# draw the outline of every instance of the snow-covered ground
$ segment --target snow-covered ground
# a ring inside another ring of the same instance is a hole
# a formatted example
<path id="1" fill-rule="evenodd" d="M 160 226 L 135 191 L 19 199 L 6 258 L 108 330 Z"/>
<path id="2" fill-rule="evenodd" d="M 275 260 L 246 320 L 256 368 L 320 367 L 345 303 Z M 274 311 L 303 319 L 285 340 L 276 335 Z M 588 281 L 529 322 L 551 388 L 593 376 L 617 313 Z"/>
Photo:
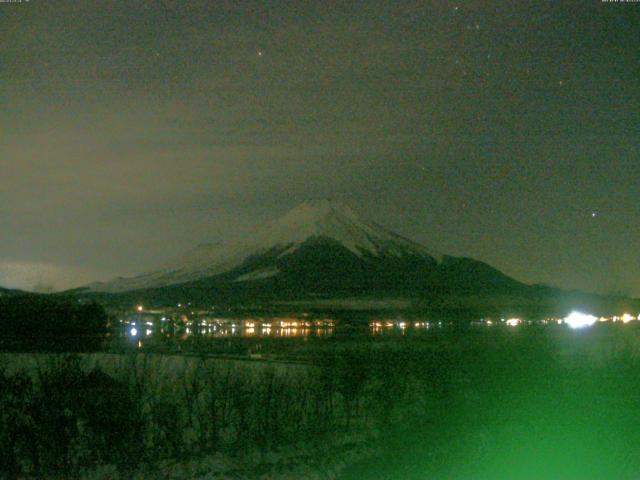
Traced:
<path id="1" fill-rule="evenodd" d="M 311 366 L 296 364 L 175 355 L 95 353 L 78 355 L 81 369 L 87 373 L 97 367 L 109 376 L 140 389 L 146 412 L 157 400 L 174 402 L 179 407 L 182 429 L 180 435 L 183 441 L 196 445 L 203 425 L 200 421 L 209 421 L 206 410 L 213 389 L 233 403 L 239 392 L 233 388 L 245 389 L 239 395 L 247 395 L 266 404 L 244 407 L 250 416 L 263 411 L 268 416 L 273 405 L 259 393 L 268 385 L 289 389 L 280 399 L 292 400 L 305 393 L 295 391 L 299 386 L 306 390 L 306 396 L 310 393 L 308 382 Z M 88 480 L 161 478 L 181 480 L 194 479 L 311 479 L 326 480 L 335 478 L 343 467 L 353 461 L 371 453 L 364 430 L 353 427 L 348 434 L 339 429 L 328 441 L 326 437 L 275 446 L 264 451 L 250 442 L 239 448 L 233 447 L 237 433 L 232 423 L 220 430 L 221 440 L 227 447 L 218 447 L 213 454 L 200 451 L 196 454 L 152 463 L 143 463 L 125 475 L 113 465 L 104 465 L 85 471 L 81 477 Z M 38 383 L 43 374 L 65 368 L 64 363 L 69 357 L 64 354 L 0 353 L 0 371 L 8 377 L 24 371 Z M 216 391 L 218 382 L 228 382 Z"/>
<path id="2" fill-rule="evenodd" d="M 257 374 L 267 369 L 277 373 L 290 375 L 305 374 L 309 367 L 303 364 L 272 361 L 250 360 L 216 357 L 138 353 L 127 354 L 105 353 L 78 354 L 81 366 L 85 372 L 98 367 L 109 376 L 117 377 L 130 370 L 135 369 L 144 374 L 148 381 L 152 382 L 162 389 L 178 384 L 184 377 L 202 371 L 222 370 L 245 375 L 252 375 Z M 33 353 L 11 353 L 1 352 L 0 357 L 0 368 L 10 375 L 20 371 L 36 376 L 57 361 L 65 358 L 69 354 Z"/>
<path id="3" fill-rule="evenodd" d="M 151 478 L 158 478 L 176 480 L 337 480 L 345 467 L 371 455 L 377 451 L 365 440 L 372 440 L 360 435 L 350 435 L 333 444 L 302 444 L 266 454 L 258 461 L 256 456 L 235 456 L 218 453 L 213 455 L 182 461 L 164 461 L 153 466 L 150 470 L 133 475 L 130 480 L 147 480 Z M 109 465 L 98 468 L 82 477 L 83 480 L 124 480 L 115 467 Z"/>

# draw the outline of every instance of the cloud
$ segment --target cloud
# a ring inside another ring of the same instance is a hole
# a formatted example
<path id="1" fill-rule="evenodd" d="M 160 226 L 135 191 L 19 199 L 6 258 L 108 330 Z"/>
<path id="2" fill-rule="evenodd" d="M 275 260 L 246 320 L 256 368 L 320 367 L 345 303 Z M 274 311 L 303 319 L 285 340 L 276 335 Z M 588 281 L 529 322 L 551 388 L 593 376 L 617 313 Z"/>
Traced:
<path id="1" fill-rule="evenodd" d="M 48 292 L 76 287 L 87 283 L 103 276 L 96 272 L 65 265 L 58 265 L 50 263 L 26 261 L 7 259 L 0 259 L 0 285 L 7 288 L 14 288 L 32 291 Z"/>

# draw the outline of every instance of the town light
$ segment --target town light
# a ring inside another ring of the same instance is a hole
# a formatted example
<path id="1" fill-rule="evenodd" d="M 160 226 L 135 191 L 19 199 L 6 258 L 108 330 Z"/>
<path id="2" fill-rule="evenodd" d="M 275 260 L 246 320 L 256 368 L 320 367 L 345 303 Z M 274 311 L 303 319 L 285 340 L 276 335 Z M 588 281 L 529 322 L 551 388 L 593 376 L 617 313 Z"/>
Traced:
<path id="1" fill-rule="evenodd" d="M 624 313 L 621 318 L 622 322 L 626 324 L 627 323 L 635 319 L 633 316 L 628 313 Z"/>
<path id="2" fill-rule="evenodd" d="M 575 329 L 587 327 L 591 326 L 596 323 L 597 317 L 579 312 L 575 311 L 569 314 L 564 320 L 565 322 L 570 328 Z"/>

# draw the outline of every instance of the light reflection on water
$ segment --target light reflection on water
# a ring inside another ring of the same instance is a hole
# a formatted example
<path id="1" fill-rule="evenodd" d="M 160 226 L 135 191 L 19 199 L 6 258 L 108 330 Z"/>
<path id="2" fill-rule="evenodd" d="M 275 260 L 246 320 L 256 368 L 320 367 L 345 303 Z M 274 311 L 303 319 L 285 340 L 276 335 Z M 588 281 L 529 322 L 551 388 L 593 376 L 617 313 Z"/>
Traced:
<path id="1" fill-rule="evenodd" d="M 330 337 L 336 335 L 378 336 L 391 335 L 405 336 L 438 331 L 455 324 L 454 322 L 436 321 L 404 317 L 351 320 L 335 320 L 331 318 L 290 317 L 244 318 L 226 318 L 203 316 L 192 318 L 182 315 L 171 318 L 165 315 L 156 318 L 151 315 L 134 314 L 119 320 L 121 337 L 136 339 L 159 336 L 177 338 L 184 340 L 195 337 L 212 338 L 244 337 L 249 338 L 279 338 Z M 564 320 L 552 318 L 534 322 L 517 318 L 506 319 L 482 319 L 470 322 L 469 327 L 486 329 L 505 328 L 516 331 L 531 324 L 548 325 L 562 325 Z M 612 321 L 617 321 L 615 316 Z"/>
<path id="2" fill-rule="evenodd" d="M 354 332 L 366 335 L 405 334 L 409 331 L 425 331 L 433 326 L 428 322 L 417 322 L 393 319 L 374 320 L 367 322 L 358 322 L 355 326 L 348 323 L 343 324 L 332 319 L 285 318 L 257 319 L 222 319 L 187 321 L 181 320 L 171 321 L 163 317 L 162 321 L 145 321 L 145 330 L 135 329 L 136 325 L 142 323 L 131 318 L 127 321 L 122 319 L 122 335 L 133 338 L 160 336 L 172 336 L 185 340 L 191 337 L 218 338 L 233 337 L 251 337 L 255 338 L 266 337 L 330 337 L 336 334 L 336 330 Z"/>

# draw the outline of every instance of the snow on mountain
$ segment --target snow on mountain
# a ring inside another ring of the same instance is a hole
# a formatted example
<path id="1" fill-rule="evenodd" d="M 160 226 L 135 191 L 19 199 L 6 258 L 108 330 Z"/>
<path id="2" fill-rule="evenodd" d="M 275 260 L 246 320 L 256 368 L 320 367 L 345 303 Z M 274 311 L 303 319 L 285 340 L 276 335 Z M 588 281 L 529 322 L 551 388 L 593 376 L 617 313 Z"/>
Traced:
<path id="1" fill-rule="evenodd" d="M 249 258 L 274 252 L 280 257 L 293 253 L 308 240 L 319 238 L 328 239 L 336 242 L 357 256 L 385 257 L 392 256 L 399 257 L 409 255 L 427 257 L 440 261 L 442 255 L 396 234 L 374 223 L 362 219 L 347 206 L 334 202 L 324 200 L 303 203 L 280 218 L 268 224 L 241 242 L 230 245 L 202 245 L 156 271 L 130 278 L 118 278 L 106 283 L 94 283 L 88 287 L 93 291 L 115 292 L 158 287 L 201 279 L 228 272 L 240 266 Z M 274 265 L 238 276 L 234 281 L 245 281 L 271 277 L 280 273 Z"/>
<path id="2" fill-rule="evenodd" d="M 266 249 L 276 246 L 290 246 L 285 253 L 291 253 L 302 243 L 310 238 L 321 237 L 332 239 L 357 255 L 362 256 L 365 252 L 374 256 L 389 255 L 401 256 L 409 252 L 414 254 L 427 255 L 435 258 L 441 255 L 430 251 L 418 244 L 402 237 L 374 223 L 363 220 L 348 207 L 340 203 L 324 200 L 304 203 L 289 212 L 278 220 L 266 226 L 256 237 L 257 244 Z"/>
<path id="3" fill-rule="evenodd" d="M 280 273 L 280 270 L 276 267 L 268 267 L 270 268 L 259 269 L 246 274 L 239 275 L 234 281 L 239 282 L 263 279 L 268 278 L 276 275 Z"/>

